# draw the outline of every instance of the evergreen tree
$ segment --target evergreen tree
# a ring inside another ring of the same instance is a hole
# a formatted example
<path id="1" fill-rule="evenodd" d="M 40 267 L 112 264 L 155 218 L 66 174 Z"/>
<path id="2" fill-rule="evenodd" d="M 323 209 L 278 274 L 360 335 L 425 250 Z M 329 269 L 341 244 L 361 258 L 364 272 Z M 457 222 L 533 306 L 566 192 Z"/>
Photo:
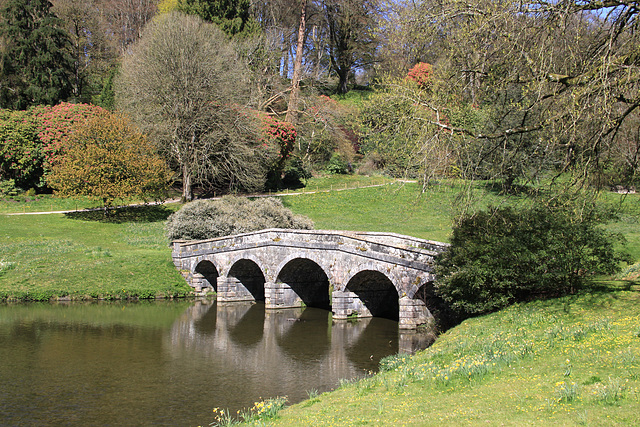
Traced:
<path id="1" fill-rule="evenodd" d="M 227 34 L 231 36 L 250 34 L 258 31 L 258 26 L 251 16 L 251 2 L 248 0 L 178 0 L 176 9 L 184 13 L 197 15 L 206 21 L 211 22 L 217 25 Z"/>
<path id="2" fill-rule="evenodd" d="M 46 104 L 52 105 L 68 98 L 72 92 L 73 63 L 69 55 L 70 40 L 62 26 L 61 22 L 51 11 L 52 4 L 47 0 L 6 0 L 0 9 L 0 107 L 16 109 L 25 109 L 31 105 Z"/>

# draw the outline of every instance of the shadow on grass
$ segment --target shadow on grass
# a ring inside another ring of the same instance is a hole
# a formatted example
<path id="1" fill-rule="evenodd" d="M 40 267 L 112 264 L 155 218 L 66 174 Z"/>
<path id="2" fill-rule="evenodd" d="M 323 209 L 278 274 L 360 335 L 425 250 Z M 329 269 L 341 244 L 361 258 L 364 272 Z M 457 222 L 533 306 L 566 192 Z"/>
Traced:
<path id="1" fill-rule="evenodd" d="M 107 210 L 101 209 L 73 212 L 64 215 L 70 219 L 101 222 L 108 223 L 143 222 L 154 222 L 165 221 L 174 211 L 162 205 L 155 205 L 153 206 L 136 206 L 115 208 Z"/>

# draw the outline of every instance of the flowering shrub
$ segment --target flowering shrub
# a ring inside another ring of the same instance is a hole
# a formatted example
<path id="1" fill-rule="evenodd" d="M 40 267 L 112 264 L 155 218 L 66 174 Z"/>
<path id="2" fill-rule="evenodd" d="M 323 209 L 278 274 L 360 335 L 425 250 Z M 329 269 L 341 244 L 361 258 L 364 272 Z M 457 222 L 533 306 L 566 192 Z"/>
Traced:
<path id="1" fill-rule="evenodd" d="M 267 187 L 278 188 L 282 181 L 282 176 L 287 160 L 293 151 L 297 136 L 297 132 L 294 126 L 287 122 L 280 121 L 275 118 L 260 112 L 259 116 L 261 128 L 261 135 L 260 139 L 268 167 L 268 178 Z"/>
<path id="2" fill-rule="evenodd" d="M 261 118 L 261 128 L 262 136 L 261 140 L 264 144 L 277 146 L 279 150 L 277 162 L 284 162 L 290 155 L 293 150 L 297 135 L 295 127 L 291 124 L 287 122 L 280 121 L 272 117 L 262 113 Z"/>
<path id="3" fill-rule="evenodd" d="M 101 107 L 88 104 L 75 104 L 63 102 L 55 106 L 38 106 L 33 108 L 32 112 L 37 129 L 38 136 L 43 145 L 43 151 L 45 158 L 45 169 L 48 169 L 48 164 L 54 156 L 58 155 L 61 148 L 68 140 L 75 126 L 80 123 L 85 123 L 89 120 L 107 111 Z"/>
<path id="4" fill-rule="evenodd" d="M 419 62 L 409 71 L 406 77 L 407 81 L 408 80 L 414 81 L 417 85 L 423 89 L 429 89 L 432 83 L 432 68 L 431 64 Z"/>
<path id="5" fill-rule="evenodd" d="M 51 172 L 47 177 L 48 184 L 61 196 L 84 196 L 102 201 L 105 206 L 111 206 L 114 201 L 136 196 L 146 200 L 163 198 L 168 180 L 168 171 L 164 160 L 158 156 L 152 143 L 125 118 L 106 112 L 77 127 L 61 148 L 63 154 L 53 157 L 51 163 Z"/>

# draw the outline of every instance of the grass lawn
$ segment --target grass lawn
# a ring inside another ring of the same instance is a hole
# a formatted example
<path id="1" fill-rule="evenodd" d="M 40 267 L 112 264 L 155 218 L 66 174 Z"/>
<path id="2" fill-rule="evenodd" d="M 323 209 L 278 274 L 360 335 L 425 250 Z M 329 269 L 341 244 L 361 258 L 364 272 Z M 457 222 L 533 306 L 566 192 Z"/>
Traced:
<path id="1" fill-rule="evenodd" d="M 91 298 L 164 297 L 181 296 L 189 293 L 190 289 L 171 262 L 171 250 L 164 235 L 164 220 L 173 211 L 171 207 L 146 207 L 128 210 L 124 213 L 116 214 L 108 221 L 104 221 L 103 212 L 68 214 L 5 216 L 0 217 L 0 299 L 35 300 L 47 300 L 53 297 Z"/>

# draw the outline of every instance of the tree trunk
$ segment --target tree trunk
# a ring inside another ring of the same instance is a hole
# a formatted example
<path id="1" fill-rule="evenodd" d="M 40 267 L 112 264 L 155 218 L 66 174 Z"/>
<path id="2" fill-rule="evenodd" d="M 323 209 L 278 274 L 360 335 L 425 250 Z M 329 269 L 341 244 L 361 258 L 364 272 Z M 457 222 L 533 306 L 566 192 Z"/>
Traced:
<path id="1" fill-rule="evenodd" d="M 193 198 L 192 191 L 192 185 L 191 180 L 192 182 L 191 171 L 187 165 L 183 165 L 182 168 L 182 185 L 183 183 L 181 202 L 184 203 L 190 202 Z"/>
<path id="2" fill-rule="evenodd" d="M 302 61 L 306 24 L 306 6 L 307 0 L 302 0 L 302 6 L 299 26 L 294 67 L 292 82 L 292 87 L 287 108 L 287 112 L 285 117 L 285 121 L 290 123 L 295 126 L 298 114 L 298 110 L 299 83 L 301 78 L 302 68 Z"/>
<path id="3" fill-rule="evenodd" d="M 337 93 L 340 94 L 345 94 L 349 91 L 348 86 L 348 81 L 349 69 L 348 69 L 340 68 L 342 69 L 337 69 L 336 71 L 339 77 L 339 81 L 337 89 Z"/>

